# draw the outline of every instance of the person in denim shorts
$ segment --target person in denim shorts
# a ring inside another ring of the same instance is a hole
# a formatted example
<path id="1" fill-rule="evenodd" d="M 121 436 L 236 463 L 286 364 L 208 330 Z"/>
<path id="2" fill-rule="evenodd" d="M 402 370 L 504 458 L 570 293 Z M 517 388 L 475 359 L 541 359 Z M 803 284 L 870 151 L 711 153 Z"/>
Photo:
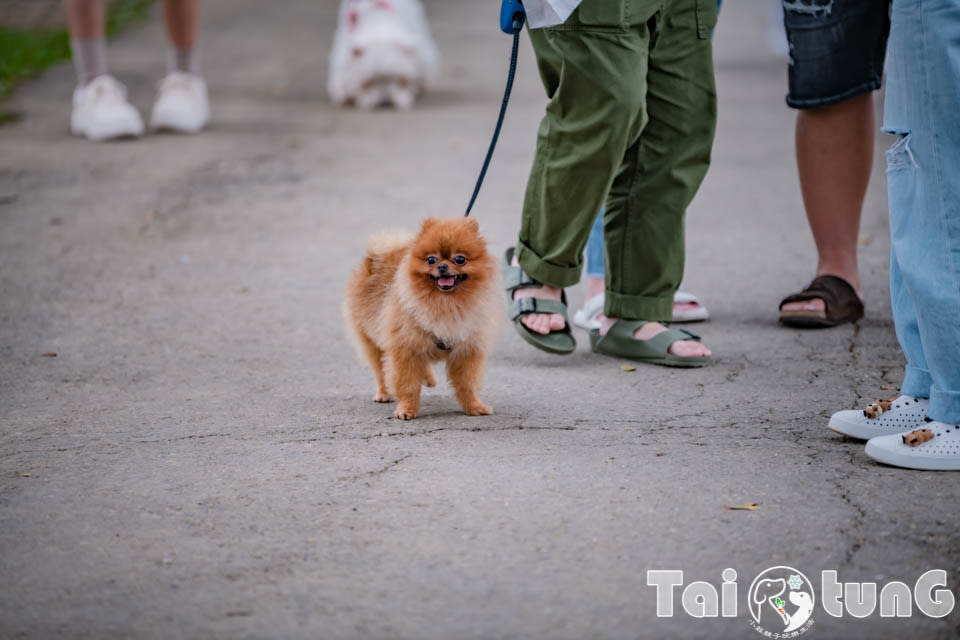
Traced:
<path id="1" fill-rule="evenodd" d="M 857 259 L 857 245 L 861 212 L 873 162 L 875 123 L 871 92 L 881 87 L 886 45 L 890 27 L 889 0 L 783 0 L 784 19 L 790 54 L 788 71 L 789 91 L 786 104 L 798 110 L 796 125 L 796 154 L 803 202 L 819 255 L 814 281 L 803 291 L 785 298 L 781 304 L 780 321 L 790 326 L 825 327 L 856 321 L 864 315 Z"/>

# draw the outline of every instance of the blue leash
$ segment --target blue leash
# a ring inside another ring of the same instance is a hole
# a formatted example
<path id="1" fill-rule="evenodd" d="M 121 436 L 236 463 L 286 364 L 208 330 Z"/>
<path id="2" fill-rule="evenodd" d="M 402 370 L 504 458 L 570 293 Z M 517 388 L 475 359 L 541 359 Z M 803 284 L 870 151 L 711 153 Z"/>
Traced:
<path id="1" fill-rule="evenodd" d="M 479 192 L 493 154 L 502 126 L 515 75 L 518 55 L 519 38 L 525 19 L 525 12 L 520 0 L 503 0 L 500 15 L 500 29 L 506 33 L 513 35 L 513 41 L 509 69 L 506 86 L 496 126 L 477 181 L 464 216 L 469 216 Z"/>

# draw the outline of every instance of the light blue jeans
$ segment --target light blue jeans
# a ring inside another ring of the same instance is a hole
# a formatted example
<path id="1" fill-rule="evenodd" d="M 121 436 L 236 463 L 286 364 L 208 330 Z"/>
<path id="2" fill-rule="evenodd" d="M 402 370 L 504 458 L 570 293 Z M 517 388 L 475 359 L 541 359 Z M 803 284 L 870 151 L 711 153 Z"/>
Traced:
<path id="1" fill-rule="evenodd" d="M 883 129 L 899 137 L 887 152 L 887 169 L 891 243 L 890 280 L 893 314 L 897 336 L 908 363 L 900 392 L 909 395 L 930 398 L 929 417 L 939 421 L 960 424 L 960 115 L 960 0 L 893 0 L 892 6 Z"/>
<path id="2" fill-rule="evenodd" d="M 602 208 L 595 220 L 591 230 L 585 252 L 586 256 L 586 265 L 585 269 L 587 277 L 605 277 L 604 247 L 602 223 L 603 215 L 603 210 Z"/>

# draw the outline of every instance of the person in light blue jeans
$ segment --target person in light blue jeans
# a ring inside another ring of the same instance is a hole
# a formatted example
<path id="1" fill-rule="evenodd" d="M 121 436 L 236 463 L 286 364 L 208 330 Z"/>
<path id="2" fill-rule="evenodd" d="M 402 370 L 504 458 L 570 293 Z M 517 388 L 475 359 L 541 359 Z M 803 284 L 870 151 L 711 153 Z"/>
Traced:
<path id="1" fill-rule="evenodd" d="M 601 210 L 593 224 L 585 251 L 585 263 L 587 293 L 584 306 L 574 314 L 574 324 L 587 330 L 599 327 L 598 317 L 603 312 L 604 300 L 605 266 L 602 222 L 603 210 Z M 709 312 L 697 297 L 679 289 L 674 296 L 673 312 L 673 322 L 694 322 L 709 319 Z"/>
<path id="2" fill-rule="evenodd" d="M 887 170 L 891 247 L 890 274 L 891 299 L 896 333 L 907 362 L 900 394 L 929 400 L 926 418 L 911 432 L 874 437 L 865 445 L 868 455 L 886 464 L 919 469 L 960 470 L 960 123 L 957 112 L 960 102 L 960 0 L 894 0 L 892 5 L 883 129 L 899 137 L 887 152 Z"/>

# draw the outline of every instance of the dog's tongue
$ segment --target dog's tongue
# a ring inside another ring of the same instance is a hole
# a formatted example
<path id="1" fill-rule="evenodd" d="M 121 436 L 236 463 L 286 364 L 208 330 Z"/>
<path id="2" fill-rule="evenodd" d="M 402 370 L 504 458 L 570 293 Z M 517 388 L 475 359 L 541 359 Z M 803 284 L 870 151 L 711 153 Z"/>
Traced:
<path id="1" fill-rule="evenodd" d="M 455 276 L 442 276 L 437 279 L 438 284 L 443 287 L 449 287 L 455 284 Z"/>

